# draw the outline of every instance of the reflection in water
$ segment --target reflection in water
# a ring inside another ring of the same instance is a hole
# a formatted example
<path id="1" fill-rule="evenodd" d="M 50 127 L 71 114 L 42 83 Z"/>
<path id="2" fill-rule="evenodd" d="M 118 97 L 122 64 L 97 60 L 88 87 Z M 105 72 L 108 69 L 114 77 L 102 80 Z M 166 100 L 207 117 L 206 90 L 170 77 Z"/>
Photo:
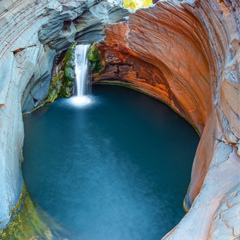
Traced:
<path id="1" fill-rule="evenodd" d="M 50 105 L 48 110 L 43 114 L 44 107 L 24 118 L 26 137 L 25 142 L 23 171 L 27 186 L 35 199 L 50 215 L 54 217 L 74 233 L 73 239 L 100 240 L 154 240 L 159 239 L 178 223 L 184 214 L 182 203 L 190 178 L 191 163 L 193 159 L 198 140 L 198 137 L 191 126 L 165 105 L 144 95 L 125 88 L 101 86 L 96 86 L 94 90 L 94 102 L 87 107 L 79 108 L 69 104 L 70 99 L 61 99 Z"/>

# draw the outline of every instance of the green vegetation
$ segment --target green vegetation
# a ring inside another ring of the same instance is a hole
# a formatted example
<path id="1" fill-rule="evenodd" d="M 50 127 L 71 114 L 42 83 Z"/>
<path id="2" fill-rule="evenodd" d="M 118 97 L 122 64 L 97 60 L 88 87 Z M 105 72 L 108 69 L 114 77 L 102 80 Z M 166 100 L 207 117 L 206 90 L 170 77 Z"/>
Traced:
<path id="1" fill-rule="evenodd" d="M 61 71 L 58 71 L 57 75 L 54 76 L 51 83 L 47 96 L 44 101 L 44 103 L 49 102 L 53 102 L 60 94 L 61 96 L 61 90 L 63 90 L 64 82 L 64 71 L 60 70 Z"/>
<path id="2" fill-rule="evenodd" d="M 87 57 L 89 61 L 96 62 L 100 60 L 101 60 L 101 55 L 100 51 L 96 48 L 96 44 L 95 43 L 91 45 L 88 52 Z"/>
<path id="3" fill-rule="evenodd" d="M 127 8 L 134 10 L 139 8 L 146 7 L 152 4 L 153 4 L 152 0 L 124 0 L 123 3 L 123 5 Z"/>
<path id="4" fill-rule="evenodd" d="M 24 185 L 23 195 L 25 195 L 23 202 L 23 205 L 20 211 L 16 215 L 14 219 L 7 228 L 0 233 L 0 239 L 5 240 L 21 240 L 32 239 L 37 240 L 44 239 L 48 240 L 55 239 L 65 239 L 61 235 L 64 230 L 58 226 L 50 219 L 46 221 L 42 218 L 48 218 L 45 213 L 42 212 L 40 216 L 39 212 L 40 211 L 39 207 L 34 204 L 31 199 L 28 192 L 27 193 L 26 188 Z M 46 222 L 47 222 L 55 229 L 50 229 Z"/>
<path id="5" fill-rule="evenodd" d="M 64 83 L 65 87 L 70 87 L 72 86 L 75 79 L 75 71 L 74 73 L 75 64 L 74 59 L 75 61 L 75 49 L 76 43 L 74 43 L 67 51 L 65 56 L 63 60 L 64 79 Z M 67 97 L 69 97 L 68 95 Z"/>
<path id="6" fill-rule="evenodd" d="M 102 60 L 101 52 L 97 49 L 96 45 L 95 43 L 91 45 L 88 52 L 87 57 L 88 59 L 91 63 L 91 68 L 93 72 L 99 72 L 103 70 L 104 69 L 104 65 L 101 60 Z"/>
<path id="7" fill-rule="evenodd" d="M 41 104 L 40 104 L 35 108 L 30 112 L 32 112 L 43 106 L 47 103 L 55 101 L 57 98 L 62 97 L 67 98 L 71 96 L 72 94 L 72 87 L 75 80 L 75 49 L 76 43 L 73 43 L 68 49 L 63 59 L 60 63 L 56 68 L 55 74 L 53 74 L 48 93 L 44 99 Z M 24 116 L 27 113 L 23 113 Z"/>
<path id="8" fill-rule="evenodd" d="M 48 102 L 53 102 L 56 98 L 61 97 L 70 97 L 72 93 L 72 88 L 74 81 L 75 77 L 74 66 L 74 61 L 75 57 L 74 56 L 74 52 L 76 43 L 74 43 L 67 51 L 65 56 L 60 67 L 55 74 L 52 79 L 48 93 L 41 106 Z"/>

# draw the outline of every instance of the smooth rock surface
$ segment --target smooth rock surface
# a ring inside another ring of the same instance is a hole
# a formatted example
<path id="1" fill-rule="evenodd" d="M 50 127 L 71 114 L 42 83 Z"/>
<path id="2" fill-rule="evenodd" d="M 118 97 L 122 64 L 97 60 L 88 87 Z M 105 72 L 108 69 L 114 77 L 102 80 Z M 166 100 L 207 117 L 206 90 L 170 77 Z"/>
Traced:
<path id="1" fill-rule="evenodd" d="M 128 21 L 122 24 L 108 25 L 105 30 L 106 38 L 98 47 L 107 63 L 103 72 L 94 74 L 94 83 L 118 83 L 139 90 L 164 101 L 182 115 L 196 127 L 201 135 L 201 139 L 196 154 L 193 165 L 191 182 L 184 203 L 189 211 L 179 224 L 164 239 L 204 240 L 209 239 L 236 239 L 240 238 L 239 229 L 239 199 L 238 188 L 240 181 L 240 158 L 239 154 L 240 124 L 240 70 L 240 28 L 239 24 L 240 4 L 239 0 L 227 1 L 216 0 L 196 1 L 191 0 L 177 1 L 170 1 L 157 2 L 156 7 L 138 10 L 135 14 L 131 14 Z M 229 200 L 237 204 L 225 206 Z"/>

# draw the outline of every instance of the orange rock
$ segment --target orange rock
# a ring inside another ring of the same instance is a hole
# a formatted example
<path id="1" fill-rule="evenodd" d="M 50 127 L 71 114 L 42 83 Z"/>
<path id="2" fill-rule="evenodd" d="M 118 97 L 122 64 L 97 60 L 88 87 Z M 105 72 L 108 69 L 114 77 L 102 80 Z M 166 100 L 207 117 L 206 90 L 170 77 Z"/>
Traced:
<path id="1" fill-rule="evenodd" d="M 190 210 L 177 227 L 163 239 L 171 239 L 198 240 L 205 239 L 231 239 L 239 236 L 237 226 L 239 222 L 235 219 L 230 228 L 235 229 L 236 235 L 228 227 L 223 228 L 220 223 L 213 219 L 214 215 L 219 216 L 219 209 L 226 199 L 230 198 L 230 193 L 240 183 L 240 159 L 239 154 L 240 140 L 240 85 L 239 81 L 240 71 L 240 28 L 238 24 L 240 13 L 240 4 L 238 0 L 226 1 L 213 1 L 209 0 L 199 1 L 190 0 L 176 1 L 171 0 L 166 2 L 159 2 L 153 7 L 139 10 L 130 15 L 128 22 L 105 26 L 106 39 L 98 45 L 107 66 L 103 74 L 95 74 L 94 83 L 106 82 L 119 83 L 134 88 L 161 100 L 168 104 L 194 125 L 201 135 L 201 139 L 196 154 L 193 165 L 190 187 L 185 200 L 185 204 Z M 228 215 L 224 219 L 231 219 L 232 210 L 228 210 Z M 216 233 L 219 231 L 226 238 L 222 238 Z"/>

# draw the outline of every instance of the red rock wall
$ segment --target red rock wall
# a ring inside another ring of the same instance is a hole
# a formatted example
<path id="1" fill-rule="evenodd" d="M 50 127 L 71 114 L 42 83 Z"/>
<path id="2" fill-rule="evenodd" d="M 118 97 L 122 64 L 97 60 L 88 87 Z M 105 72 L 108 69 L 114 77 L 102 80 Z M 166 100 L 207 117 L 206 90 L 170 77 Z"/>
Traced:
<path id="1" fill-rule="evenodd" d="M 229 219 L 235 219 L 235 224 L 232 228 L 227 224 L 219 230 L 218 220 L 213 220 L 215 211 L 218 215 L 223 203 L 221 199 L 232 198 L 228 195 L 232 191 L 237 191 L 236 186 L 240 184 L 240 118 L 240 86 L 239 82 L 240 56 L 240 28 L 239 24 L 240 4 L 239 0 L 206 0 L 202 1 L 198 0 L 172 1 L 158 2 L 155 7 L 139 10 L 131 14 L 128 22 L 105 26 L 106 39 L 97 46 L 103 55 L 103 62 L 106 62 L 105 72 L 94 74 L 94 83 L 119 83 L 138 90 L 164 101 L 183 116 L 195 126 L 201 135 L 201 139 L 196 154 L 193 165 L 190 187 L 184 203 L 188 209 L 193 206 L 181 223 L 165 238 L 174 239 L 218 239 L 221 230 L 225 238 L 238 236 L 236 216 L 229 213 Z M 191 224 L 199 219 L 198 218 L 203 220 L 201 228 Z M 199 214 L 199 206 L 203 207 Z M 235 228 L 237 234 L 233 234 Z"/>
<path id="2" fill-rule="evenodd" d="M 107 65 L 105 72 L 99 75 L 95 75 L 94 81 L 97 82 L 107 81 L 112 82 L 121 82 L 128 86 L 135 88 L 164 101 L 172 107 L 187 119 L 202 133 L 208 117 L 212 110 L 211 79 L 209 64 L 212 60 L 209 54 L 209 45 L 205 31 L 197 19 L 185 9 L 178 6 L 172 3 L 159 3 L 155 7 L 138 11 L 134 14 L 130 15 L 129 21 L 124 24 L 116 24 L 107 26 L 105 32 L 107 36 L 104 41 L 99 46 Z M 193 194 L 193 198 L 197 195 L 204 178 L 197 179 L 197 191 Z M 201 175 L 205 174 L 210 161 L 206 161 L 201 169 Z"/>

